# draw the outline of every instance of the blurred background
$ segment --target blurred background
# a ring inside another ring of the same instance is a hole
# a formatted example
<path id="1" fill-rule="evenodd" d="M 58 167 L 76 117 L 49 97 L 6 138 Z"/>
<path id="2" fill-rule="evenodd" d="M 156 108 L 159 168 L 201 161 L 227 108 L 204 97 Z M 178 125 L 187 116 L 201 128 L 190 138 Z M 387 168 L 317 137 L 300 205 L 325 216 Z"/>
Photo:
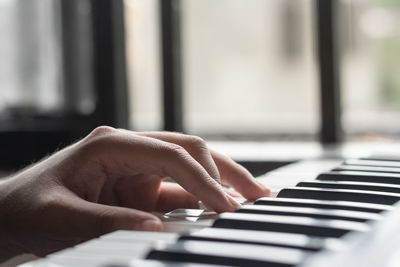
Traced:
<path id="1" fill-rule="evenodd" d="M 400 0 L 162 0 L 0 0 L 0 146 L 0 167 L 15 169 L 35 160 L 85 135 L 95 126 L 104 124 L 136 130 L 174 130 L 202 136 L 209 141 L 306 142 L 316 144 L 339 144 L 349 142 L 397 142 L 400 134 Z"/>

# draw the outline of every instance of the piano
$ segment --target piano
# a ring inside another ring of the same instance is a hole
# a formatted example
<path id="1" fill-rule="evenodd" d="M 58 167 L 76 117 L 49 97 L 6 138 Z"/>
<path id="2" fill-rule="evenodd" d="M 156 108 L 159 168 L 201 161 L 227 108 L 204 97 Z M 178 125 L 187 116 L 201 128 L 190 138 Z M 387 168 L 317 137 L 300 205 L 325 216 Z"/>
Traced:
<path id="1" fill-rule="evenodd" d="M 270 172 L 258 178 L 264 184 L 272 189 L 272 196 L 250 203 L 240 200 L 243 204 L 241 208 L 235 212 L 217 214 L 201 209 L 181 209 L 164 214 L 163 218 L 166 232 L 161 233 L 129 231 L 116 231 L 67 249 L 51 254 L 46 257 L 23 264 L 19 267 L 69 266 L 104 267 L 163 266 L 296 266 L 307 267 L 386 266 L 391 267 L 400 266 L 400 195 L 400 157 L 392 155 L 374 155 L 367 157 L 355 158 L 344 160 L 306 160 L 291 164 Z"/>

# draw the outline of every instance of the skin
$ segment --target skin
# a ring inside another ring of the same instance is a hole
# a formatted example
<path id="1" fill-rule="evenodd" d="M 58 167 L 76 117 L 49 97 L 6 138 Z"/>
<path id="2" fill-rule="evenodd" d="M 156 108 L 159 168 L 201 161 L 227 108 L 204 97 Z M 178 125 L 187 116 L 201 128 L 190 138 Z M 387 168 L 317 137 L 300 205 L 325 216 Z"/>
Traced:
<path id="1" fill-rule="evenodd" d="M 238 192 L 231 191 L 232 196 L 240 194 L 250 200 L 269 195 L 269 190 L 257 183 L 247 170 L 230 159 L 216 152 L 209 150 L 203 140 L 197 137 L 175 133 L 159 132 L 139 133 L 102 126 L 96 129 L 84 139 L 56 153 L 44 160 L 0 182 L 0 262 L 21 253 L 31 253 L 41 256 L 115 230 L 123 229 L 130 230 L 163 231 L 161 220 L 149 212 L 164 212 L 179 208 L 196 208 L 200 199 L 209 208 L 218 212 L 233 211 L 240 205 L 229 196 L 220 184 L 227 184 Z M 167 177 L 174 179 L 176 184 L 163 181 Z"/>

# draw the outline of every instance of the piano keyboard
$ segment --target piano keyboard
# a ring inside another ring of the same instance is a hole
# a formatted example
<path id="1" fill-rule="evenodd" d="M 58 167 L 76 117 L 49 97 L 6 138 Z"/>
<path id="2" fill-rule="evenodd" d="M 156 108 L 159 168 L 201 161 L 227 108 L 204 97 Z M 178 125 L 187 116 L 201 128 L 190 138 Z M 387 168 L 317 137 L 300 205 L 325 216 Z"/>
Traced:
<path id="1" fill-rule="evenodd" d="M 165 215 L 165 233 L 126 231 L 117 231 L 50 255 L 45 258 L 19 265 L 23 267 L 61 266 L 87 266 L 129 267 L 136 266 L 288 266 L 316 267 L 325 266 L 400 266 L 400 205 L 396 204 L 400 198 L 400 158 L 390 157 L 371 157 L 342 161 L 306 161 L 290 165 L 269 173 L 258 179 L 272 190 L 273 197 L 262 198 L 250 204 L 245 204 L 235 212 L 224 213 L 217 216 L 212 213 L 201 210 L 177 210 Z"/>

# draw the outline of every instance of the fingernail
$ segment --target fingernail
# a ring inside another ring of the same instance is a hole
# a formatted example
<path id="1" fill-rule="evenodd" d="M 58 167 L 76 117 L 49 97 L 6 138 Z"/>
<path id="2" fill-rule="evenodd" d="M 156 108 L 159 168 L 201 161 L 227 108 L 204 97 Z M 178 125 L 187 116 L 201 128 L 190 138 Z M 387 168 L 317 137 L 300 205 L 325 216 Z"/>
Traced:
<path id="1" fill-rule="evenodd" d="M 145 220 L 140 222 L 138 225 L 135 230 L 146 231 L 162 231 L 162 226 L 161 222 L 154 220 L 149 219 L 151 220 Z"/>
<path id="2" fill-rule="evenodd" d="M 241 207 L 240 203 L 237 202 L 234 198 L 229 195 L 230 194 L 225 193 L 231 205 L 235 210 Z"/>

